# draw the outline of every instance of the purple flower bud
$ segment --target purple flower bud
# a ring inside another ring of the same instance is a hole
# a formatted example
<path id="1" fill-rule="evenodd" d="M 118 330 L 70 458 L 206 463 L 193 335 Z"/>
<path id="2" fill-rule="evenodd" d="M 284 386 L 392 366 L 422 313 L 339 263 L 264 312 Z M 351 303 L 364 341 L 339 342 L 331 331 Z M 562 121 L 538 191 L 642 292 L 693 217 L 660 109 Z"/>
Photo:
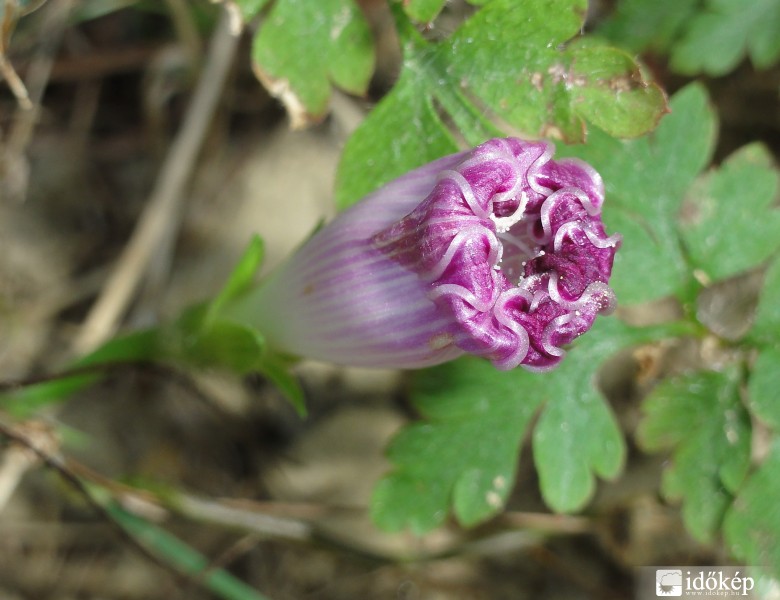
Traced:
<path id="1" fill-rule="evenodd" d="M 600 216 L 604 193 L 601 178 L 591 167 L 577 160 L 552 161 L 552 145 L 510 138 L 491 140 L 468 152 L 445 157 L 396 179 L 340 215 L 303 245 L 277 272 L 233 306 L 233 315 L 260 330 L 274 349 L 296 355 L 356 366 L 415 368 L 441 363 L 466 353 L 487 357 L 501 370 L 521 365 L 534 370 L 550 369 L 562 359 L 564 346 L 590 328 L 597 314 L 609 313 L 614 305 L 614 294 L 607 285 L 620 236 L 606 236 Z"/>

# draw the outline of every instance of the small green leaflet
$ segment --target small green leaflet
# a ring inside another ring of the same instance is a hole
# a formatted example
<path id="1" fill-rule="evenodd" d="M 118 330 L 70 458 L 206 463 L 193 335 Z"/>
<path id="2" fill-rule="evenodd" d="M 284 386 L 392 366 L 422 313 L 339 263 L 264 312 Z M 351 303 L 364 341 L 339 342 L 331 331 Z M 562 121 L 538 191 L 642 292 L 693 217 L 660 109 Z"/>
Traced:
<path id="1" fill-rule="evenodd" d="M 587 6 L 586 0 L 494 0 L 488 3 L 447 39 L 439 43 L 428 42 L 414 29 L 399 6 L 393 6 L 405 58 L 399 81 L 347 142 L 337 177 L 337 205 L 343 209 L 392 178 L 457 149 L 455 138 L 460 136 L 471 146 L 499 134 L 506 125 L 526 137 L 552 137 L 569 141 L 583 141 L 588 120 L 619 137 L 637 136 L 653 129 L 667 108 L 663 92 L 648 79 L 629 55 L 587 37 L 568 43 L 580 33 Z"/>
<path id="2" fill-rule="evenodd" d="M 747 53 L 757 68 L 769 68 L 780 56 L 780 3 L 776 0 L 707 0 L 704 10 L 697 13 L 689 23 L 681 39 L 674 45 L 671 55 L 671 67 L 682 74 L 694 74 L 702 72 L 712 75 L 723 75 L 734 69 Z"/>
<path id="3" fill-rule="evenodd" d="M 323 118 L 327 111 L 332 85 L 355 94 L 364 94 L 374 69 L 374 46 L 369 26 L 354 0 L 276 0 L 262 21 L 261 26 L 254 39 L 252 54 L 256 73 L 271 94 L 280 99 L 287 109 L 294 127 L 300 127 Z M 244 0 L 240 4 L 245 16 L 253 16 L 266 2 Z"/>
<path id="4" fill-rule="evenodd" d="M 684 195 L 700 172 L 709 162 L 715 144 L 716 120 L 703 86 L 693 84 L 679 91 L 671 100 L 672 113 L 663 119 L 656 131 L 641 139 L 620 141 L 594 128 L 585 146 L 558 147 L 558 156 L 577 156 L 592 165 L 603 177 L 606 190 L 604 217 L 608 232 L 621 232 L 624 242 L 616 257 L 611 283 L 621 303 L 634 304 L 682 292 L 691 273 L 681 249 L 677 227 L 677 217 Z"/>
<path id="5" fill-rule="evenodd" d="M 776 577 L 780 574 L 780 502 L 780 440 L 775 438 L 768 456 L 756 471 L 747 480 L 726 516 L 723 527 L 726 541 L 735 557 L 748 564 L 764 566 L 770 569 Z"/>
<path id="6" fill-rule="evenodd" d="M 216 318 L 220 310 L 231 300 L 246 291 L 252 284 L 264 258 L 264 243 L 258 235 L 254 235 L 246 249 L 218 294 L 209 304 L 206 320 L 210 321 Z"/>
<path id="7" fill-rule="evenodd" d="M 621 468 L 625 451 L 623 439 L 609 407 L 595 387 L 595 376 L 602 362 L 618 349 L 671 335 L 670 328 L 632 329 L 614 319 L 601 318 L 592 330 L 582 337 L 557 369 L 544 375 L 518 369 L 502 373 L 484 360 L 468 357 L 417 374 L 412 391 L 413 402 L 425 420 L 408 425 L 389 446 L 389 458 L 396 468 L 377 485 L 372 504 L 372 516 L 379 526 L 392 531 L 407 527 L 420 534 L 443 523 L 451 510 L 463 525 L 474 525 L 501 511 L 511 490 L 521 446 L 534 415 L 545 405 L 533 435 L 534 456 L 545 501 L 556 511 L 571 511 L 582 507 L 594 490 L 594 476 L 615 477 Z"/>
<path id="8" fill-rule="evenodd" d="M 710 541 L 720 527 L 725 512 L 748 472 L 750 461 L 751 435 L 750 419 L 739 398 L 739 369 L 733 367 L 721 372 L 698 372 L 664 381 L 645 399 L 644 408 L 646 415 L 640 426 L 638 437 L 642 446 L 649 451 L 672 449 L 672 464 L 664 473 L 662 489 L 666 497 L 683 501 L 683 517 L 687 527 L 696 538 L 702 541 Z"/>
<path id="9" fill-rule="evenodd" d="M 303 390 L 290 372 L 292 362 L 271 352 L 266 345 L 262 332 L 232 319 L 222 313 L 233 299 L 239 296 L 251 286 L 261 265 L 264 254 L 264 246 L 260 236 L 254 236 L 220 292 L 212 301 L 185 312 L 173 326 L 162 333 L 165 345 L 159 358 L 182 362 L 186 365 L 210 368 L 224 368 L 239 374 L 261 372 L 285 395 L 301 416 L 306 414 Z"/>
<path id="10" fill-rule="evenodd" d="M 680 228 L 692 267 L 701 270 L 712 281 L 722 280 L 759 265 L 780 248 L 780 211 L 773 207 L 780 187 L 780 178 L 774 169 L 772 157 L 762 144 L 751 144 L 735 152 L 717 169 L 702 176 L 689 191 L 681 213 Z"/>

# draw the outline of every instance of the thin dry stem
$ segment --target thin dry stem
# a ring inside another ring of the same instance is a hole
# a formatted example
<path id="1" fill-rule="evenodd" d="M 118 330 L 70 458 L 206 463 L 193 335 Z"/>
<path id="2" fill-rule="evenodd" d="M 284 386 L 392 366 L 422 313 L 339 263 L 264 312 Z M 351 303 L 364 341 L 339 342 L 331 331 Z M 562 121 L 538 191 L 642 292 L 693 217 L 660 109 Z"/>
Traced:
<path id="1" fill-rule="evenodd" d="M 158 249 L 177 230 L 184 199 L 184 189 L 192 174 L 197 156 L 202 146 L 208 126 L 211 121 L 238 43 L 238 38 L 231 30 L 231 16 L 224 10 L 211 43 L 206 64 L 181 128 L 168 153 L 153 191 L 137 225 L 116 266 L 85 322 L 73 345 L 74 352 L 83 353 L 92 349 L 110 337 L 115 331 Z"/>

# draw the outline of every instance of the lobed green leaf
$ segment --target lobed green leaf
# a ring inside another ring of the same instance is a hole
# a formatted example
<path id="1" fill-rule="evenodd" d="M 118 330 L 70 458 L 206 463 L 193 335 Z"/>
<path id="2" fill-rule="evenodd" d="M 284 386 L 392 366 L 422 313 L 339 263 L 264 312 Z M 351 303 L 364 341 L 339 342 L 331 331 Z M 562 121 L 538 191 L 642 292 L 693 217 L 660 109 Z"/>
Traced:
<path id="1" fill-rule="evenodd" d="M 380 527 L 394 531 L 407 527 L 420 534 L 441 525 L 452 511 L 463 525 L 472 525 L 491 517 L 504 506 L 512 487 L 521 446 L 536 412 L 545 405 L 533 435 L 534 457 L 546 503 L 557 511 L 572 511 L 582 506 L 592 494 L 595 476 L 616 477 L 623 463 L 625 448 L 621 433 L 608 405 L 595 388 L 595 377 L 601 363 L 618 349 L 669 335 L 668 328 L 633 329 L 614 319 L 599 319 L 594 329 L 578 341 L 559 368 L 543 375 L 518 369 L 508 372 L 499 372 L 488 362 L 469 357 L 416 374 L 411 398 L 425 420 L 406 426 L 391 444 L 388 455 L 395 469 L 377 485 L 372 502 L 372 516 Z"/>
<path id="2" fill-rule="evenodd" d="M 461 524 L 472 525 L 496 513 L 503 505 L 513 484 L 520 443 L 540 400 L 524 392 L 518 385 L 518 372 L 497 372 L 489 362 L 469 357 L 419 373 L 415 379 L 414 400 L 416 406 L 427 420 L 407 426 L 391 443 L 387 454 L 397 468 L 376 486 L 372 503 L 372 515 L 377 524 L 384 529 L 397 530 L 407 527 L 418 534 L 442 525 L 452 507 Z"/>
<path id="3" fill-rule="evenodd" d="M 611 480 L 619 474 L 625 458 L 625 443 L 612 411 L 597 387 L 597 375 L 603 361 L 621 349 L 665 336 L 666 330 L 654 328 L 630 328 L 616 319 L 598 319 L 592 330 L 579 340 L 562 363 L 552 372 L 541 374 L 523 372 L 524 386 L 545 402 L 545 407 L 533 432 L 534 459 L 539 476 L 542 494 L 548 506 L 559 512 L 570 512 L 583 508 L 595 489 L 595 475 Z"/>
<path id="4" fill-rule="evenodd" d="M 653 128 L 668 107 L 662 91 L 648 80 L 631 57 L 596 40 L 569 42 L 580 33 L 587 5 L 586 0 L 492 0 L 458 28 L 449 39 L 439 43 L 427 42 L 411 25 L 401 9 L 394 10 L 404 51 L 403 69 L 396 87 L 363 122 L 347 143 L 337 177 L 336 203 L 343 209 L 382 184 L 421 164 L 457 150 L 454 138 L 460 137 L 469 145 L 475 145 L 507 128 L 528 138 L 551 137 L 569 141 L 583 141 L 589 119 L 615 136 L 638 136 Z"/>
<path id="5" fill-rule="evenodd" d="M 672 450 L 672 462 L 664 474 L 662 490 L 666 498 L 683 500 L 683 517 L 687 527 L 696 538 L 703 541 L 711 540 L 720 526 L 725 512 L 748 472 L 750 460 L 751 436 L 750 419 L 739 398 L 740 377 L 737 368 L 731 368 L 723 372 L 698 372 L 664 381 L 646 398 L 644 404 L 645 418 L 640 425 L 638 436 L 640 443 L 647 451 Z"/>
<path id="6" fill-rule="evenodd" d="M 374 49 L 370 29 L 361 11 L 353 0 L 276 0 L 264 20 L 260 29 L 254 39 L 252 53 L 256 73 L 270 92 L 284 103 L 290 114 L 294 126 L 301 126 L 320 119 L 326 114 L 333 85 L 357 95 L 365 93 L 374 67 Z"/>

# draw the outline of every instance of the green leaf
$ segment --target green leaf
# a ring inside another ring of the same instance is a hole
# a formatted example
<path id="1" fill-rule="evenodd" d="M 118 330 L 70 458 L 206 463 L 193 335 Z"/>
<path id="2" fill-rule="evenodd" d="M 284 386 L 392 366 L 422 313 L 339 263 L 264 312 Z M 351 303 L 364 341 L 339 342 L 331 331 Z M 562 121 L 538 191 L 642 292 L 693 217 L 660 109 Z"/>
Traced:
<path id="1" fill-rule="evenodd" d="M 196 309 L 187 313 L 178 321 L 170 335 L 169 342 L 165 352 L 168 358 L 193 366 L 209 368 L 225 368 L 240 374 L 245 374 L 255 369 L 265 349 L 265 345 L 262 335 L 254 329 L 234 322 L 221 319 L 206 323 L 201 309 Z"/>
<path id="2" fill-rule="evenodd" d="M 209 322 L 215 319 L 224 305 L 244 292 L 252 285 L 256 274 L 261 265 L 264 254 L 264 245 L 260 236 L 254 235 L 245 251 L 234 268 L 220 292 L 209 304 L 206 321 Z"/>
<path id="3" fill-rule="evenodd" d="M 353 0 L 276 0 L 266 17 L 254 40 L 252 53 L 256 73 L 270 92 L 284 103 L 295 127 L 321 119 L 326 113 L 333 85 L 355 94 L 365 94 L 374 66 L 374 50 L 370 29 L 362 13 Z"/>
<path id="4" fill-rule="evenodd" d="M 770 265 L 766 273 L 763 287 L 753 324 L 748 334 L 751 340 L 760 344 L 776 344 L 780 337 L 780 258 L 776 258 Z"/>
<path id="5" fill-rule="evenodd" d="M 568 77 L 573 81 L 580 81 L 583 85 L 571 93 L 571 101 L 578 114 L 594 125 L 616 137 L 636 137 L 654 129 L 662 116 L 666 101 L 661 90 L 650 84 L 632 56 L 622 50 L 606 46 L 582 44 L 582 48 L 577 51 Z"/>
<path id="6" fill-rule="evenodd" d="M 739 398 L 740 377 L 737 368 L 730 368 L 723 372 L 699 372 L 664 381 L 647 397 L 644 403 L 645 418 L 639 426 L 638 439 L 644 448 L 651 451 L 669 449 L 673 450 L 671 466 L 664 473 L 662 489 L 666 498 L 683 500 L 683 517 L 687 527 L 696 538 L 702 541 L 710 541 L 721 524 L 725 512 L 748 472 L 750 459 L 751 436 L 750 419 Z"/>
<path id="7" fill-rule="evenodd" d="M 700 172 L 709 162 L 715 143 L 716 123 L 714 111 L 709 105 L 705 89 L 696 83 L 679 91 L 671 100 L 672 113 L 663 119 L 656 131 L 642 139 L 621 141 L 597 130 L 593 130 L 586 145 L 558 148 L 559 156 L 577 156 L 592 165 L 604 178 L 606 193 L 603 217 L 609 231 L 622 233 L 624 242 L 616 256 L 611 282 L 620 303 L 630 304 L 643 302 L 677 293 L 685 288 L 689 270 L 680 246 L 676 220 L 684 194 Z"/>
<path id="8" fill-rule="evenodd" d="M 372 502 L 372 516 L 379 526 L 389 530 L 398 530 L 406 526 L 416 533 L 428 531 L 442 524 L 453 505 L 457 518 L 465 525 L 472 525 L 494 515 L 503 505 L 513 484 L 520 442 L 540 400 L 524 393 L 518 386 L 519 372 L 498 372 L 489 362 L 469 357 L 420 373 L 416 378 L 413 393 L 415 405 L 428 421 L 407 426 L 391 443 L 388 454 L 397 469 L 377 485 Z"/>
<path id="9" fill-rule="evenodd" d="M 103 378 L 108 367 L 118 364 L 136 362 L 155 359 L 160 351 L 160 339 L 158 330 L 145 330 L 132 333 L 110 340 L 98 349 L 70 365 L 72 374 L 65 373 L 62 377 L 41 383 L 25 386 L 4 394 L 0 394 L 0 406 L 18 418 L 23 418 L 29 416 L 42 407 L 65 399 L 75 392 L 90 386 Z M 79 371 L 89 371 L 89 367 L 95 367 L 95 373 Z M 106 367 L 101 370 L 96 367 Z"/>
<path id="10" fill-rule="evenodd" d="M 403 3 L 403 8 L 410 18 L 418 22 L 425 23 L 431 23 L 441 11 L 446 1 L 447 0 L 405 0 Z"/>
<path id="11" fill-rule="evenodd" d="M 533 435 L 534 456 L 546 502 L 556 510 L 573 510 L 585 503 L 593 489 L 593 473 L 605 477 L 615 477 L 623 462 L 624 446 L 619 430 L 603 398 L 595 391 L 594 378 L 600 364 L 619 348 L 669 335 L 667 328 L 632 329 L 613 319 L 598 319 L 595 329 L 581 338 L 559 368 L 543 375 L 519 369 L 503 373 L 484 360 L 468 357 L 417 374 L 411 396 L 424 421 L 407 425 L 389 446 L 389 458 L 396 468 L 377 485 L 372 504 L 372 517 L 383 529 L 398 530 L 407 527 L 420 534 L 442 524 L 452 510 L 462 525 L 472 525 L 491 517 L 503 507 L 513 484 L 521 443 L 540 405 L 548 403 Z"/>
<path id="12" fill-rule="evenodd" d="M 696 13 L 700 0 L 621 0 L 616 6 L 614 13 L 597 29 L 597 33 L 617 44 L 633 52 L 641 52 L 647 49 L 666 52 L 678 37 L 686 24 Z"/>
<path id="13" fill-rule="evenodd" d="M 172 534 L 152 523 L 127 511 L 115 504 L 109 504 L 105 508 L 114 521 L 154 555 L 180 572 L 190 577 L 215 594 L 215 596 L 227 600 L 267 600 L 269 599 L 221 568 L 217 568 L 202 554 Z"/>
<path id="14" fill-rule="evenodd" d="M 773 207 L 780 185 L 780 178 L 774 168 L 771 155 L 763 145 L 755 143 L 744 147 L 733 154 L 717 169 L 701 177 L 690 189 L 683 207 L 680 228 L 693 266 L 701 270 L 713 281 L 722 280 L 759 265 L 780 248 L 780 212 Z"/>
<path id="15" fill-rule="evenodd" d="M 337 205 L 343 209 L 386 182 L 415 167 L 456 150 L 455 137 L 461 137 L 473 146 L 492 136 L 501 135 L 501 129 L 510 126 L 513 132 L 532 138 L 544 136 L 573 141 L 584 140 L 587 119 L 593 121 L 615 136 L 638 136 L 653 128 L 667 108 L 663 91 L 648 81 L 630 56 L 592 40 L 566 44 L 581 31 L 587 0 L 492 0 L 467 21 L 445 41 L 436 44 L 422 39 L 397 6 L 394 12 L 404 51 L 403 69 L 396 85 L 347 142 L 337 177 Z"/>
<path id="16" fill-rule="evenodd" d="M 291 364 L 280 357 L 269 353 L 265 353 L 256 366 L 257 370 L 270 380 L 282 393 L 293 406 L 300 417 L 306 417 L 307 411 L 304 392 L 298 380 L 291 371 Z"/>
<path id="17" fill-rule="evenodd" d="M 421 94 L 419 77 L 407 67 L 392 90 L 369 115 L 347 142 L 337 173 L 336 203 L 339 208 L 343 209 L 357 201 L 365 194 L 396 177 L 421 165 L 457 151 L 458 147 L 453 137 L 444 126 L 437 113 L 432 100 Z"/>
<path id="18" fill-rule="evenodd" d="M 776 431 L 780 431 L 780 347 L 769 347 L 762 349 L 755 362 L 751 371 L 748 390 L 749 406 L 752 412 Z"/>
<path id="19" fill-rule="evenodd" d="M 775 438 L 768 456 L 758 470 L 752 474 L 742 488 L 726 516 L 723 529 L 726 541 L 735 557 L 748 564 L 768 567 L 776 577 L 780 575 L 780 503 L 776 502 L 780 495 L 780 440 Z"/>
<path id="20" fill-rule="evenodd" d="M 757 68 L 769 68 L 780 56 L 780 4 L 775 0 L 708 0 L 705 9 L 694 16 L 682 38 L 672 49 L 671 67 L 684 74 L 694 74 L 702 72 L 712 75 L 723 75 L 733 70 L 745 54 L 749 55 Z"/>
<path id="21" fill-rule="evenodd" d="M 266 376 L 286 397 L 302 417 L 306 414 L 303 392 L 295 377 L 290 371 L 293 362 L 271 352 L 267 347 L 262 333 L 254 328 L 230 319 L 211 315 L 211 306 L 203 305 L 186 311 L 180 319 L 164 332 L 165 347 L 158 353 L 158 358 L 184 364 L 189 367 L 212 368 L 222 368 L 241 375 L 258 372 Z M 242 260 L 239 267 L 252 262 Z M 250 274 L 248 268 L 244 274 Z"/>
<path id="22" fill-rule="evenodd" d="M 593 329 L 578 340 L 575 346 L 554 371 L 543 374 L 523 373 L 523 389 L 542 399 L 546 404 L 533 433 L 533 448 L 542 494 L 548 506 L 559 512 L 571 512 L 582 508 L 591 496 L 595 487 L 595 475 L 608 479 L 618 476 L 624 462 L 625 448 L 623 437 L 610 408 L 596 386 L 597 373 L 603 361 L 620 349 L 669 335 L 665 330 L 656 328 L 638 329 L 631 328 L 614 319 L 598 319 Z"/>

